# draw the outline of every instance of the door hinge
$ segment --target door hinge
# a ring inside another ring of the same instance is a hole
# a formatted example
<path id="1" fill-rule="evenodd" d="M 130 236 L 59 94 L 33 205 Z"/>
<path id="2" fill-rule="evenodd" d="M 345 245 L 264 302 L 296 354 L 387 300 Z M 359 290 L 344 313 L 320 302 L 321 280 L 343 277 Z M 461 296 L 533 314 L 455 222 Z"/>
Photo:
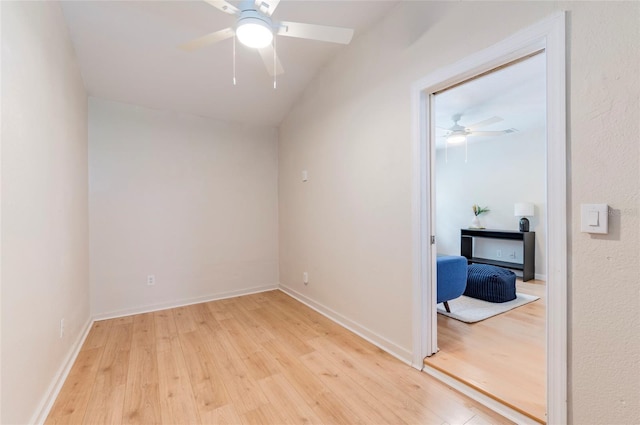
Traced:
<path id="1" fill-rule="evenodd" d="M 435 243 L 435 237 L 433 234 L 430 239 L 431 240 L 431 244 L 434 245 Z"/>

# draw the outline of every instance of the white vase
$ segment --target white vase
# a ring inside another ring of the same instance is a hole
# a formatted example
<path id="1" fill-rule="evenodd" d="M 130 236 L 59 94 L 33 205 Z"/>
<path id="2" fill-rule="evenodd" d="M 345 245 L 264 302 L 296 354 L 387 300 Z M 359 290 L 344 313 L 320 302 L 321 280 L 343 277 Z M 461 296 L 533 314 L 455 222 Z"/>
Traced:
<path id="1" fill-rule="evenodd" d="M 471 228 L 481 228 L 481 226 L 480 222 L 479 217 L 474 215 L 474 216 L 471 223 Z"/>

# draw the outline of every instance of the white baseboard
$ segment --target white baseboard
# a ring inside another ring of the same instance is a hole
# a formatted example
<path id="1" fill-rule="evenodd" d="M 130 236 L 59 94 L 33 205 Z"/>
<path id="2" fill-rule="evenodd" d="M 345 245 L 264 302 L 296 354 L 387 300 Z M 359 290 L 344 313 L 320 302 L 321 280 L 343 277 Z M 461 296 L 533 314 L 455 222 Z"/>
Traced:
<path id="1" fill-rule="evenodd" d="M 423 367 L 424 372 L 440 381 L 459 392 L 465 395 L 495 412 L 520 425 L 540 425 L 538 422 L 503 404 L 448 375 L 428 366 Z"/>
<path id="2" fill-rule="evenodd" d="M 93 319 L 89 318 L 84 326 L 84 329 L 71 347 L 69 353 L 59 369 L 41 401 L 38 406 L 35 413 L 29 423 L 40 425 L 44 423 L 63 385 L 66 380 L 71 369 L 90 330 L 93 323 Z"/>
<path id="3" fill-rule="evenodd" d="M 412 354 L 410 350 L 403 348 L 359 324 L 349 319 L 329 308 L 292 289 L 280 284 L 279 289 L 283 292 L 345 328 L 351 331 L 408 365 L 411 365 Z"/>
<path id="4" fill-rule="evenodd" d="M 150 305 L 119 310 L 111 312 L 98 314 L 93 317 L 94 321 L 104 320 L 133 315 L 146 313 L 184 306 L 219 300 L 268 291 L 278 289 L 278 284 L 255 287 L 239 290 L 230 291 L 199 297 Z"/>
<path id="5" fill-rule="evenodd" d="M 547 279 L 547 276 L 544 274 L 536 274 L 538 273 L 534 274 L 534 278 L 537 280 L 545 281 L 546 283 Z"/>

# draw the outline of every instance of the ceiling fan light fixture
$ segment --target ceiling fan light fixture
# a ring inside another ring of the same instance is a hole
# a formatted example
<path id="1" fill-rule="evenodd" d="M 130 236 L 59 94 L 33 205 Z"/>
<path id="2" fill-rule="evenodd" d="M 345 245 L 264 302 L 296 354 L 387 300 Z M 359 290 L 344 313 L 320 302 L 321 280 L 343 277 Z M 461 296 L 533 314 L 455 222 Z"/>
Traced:
<path id="1" fill-rule="evenodd" d="M 453 132 L 448 136 L 447 137 L 447 143 L 456 144 L 462 143 L 465 142 L 467 138 L 466 133 L 462 132 Z"/>
<path id="2" fill-rule="evenodd" d="M 251 48 L 262 48 L 268 46 L 273 41 L 273 31 L 270 25 L 265 20 L 258 17 L 246 17 L 239 20 L 236 30 L 236 36 L 241 43 Z"/>

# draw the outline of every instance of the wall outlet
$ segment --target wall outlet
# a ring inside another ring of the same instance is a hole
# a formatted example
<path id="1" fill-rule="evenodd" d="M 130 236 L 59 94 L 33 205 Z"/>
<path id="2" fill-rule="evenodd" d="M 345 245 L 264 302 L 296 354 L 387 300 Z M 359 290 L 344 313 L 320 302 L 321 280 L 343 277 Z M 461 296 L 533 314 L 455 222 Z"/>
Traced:
<path id="1" fill-rule="evenodd" d="M 59 338 L 63 338 L 65 329 L 65 320 L 64 318 L 60 320 L 60 329 Z"/>
<path id="2" fill-rule="evenodd" d="M 511 259 L 515 259 L 516 257 L 516 252 L 514 251 L 512 251 L 509 256 Z"/>
<path id="3" fill-rule="evenodd" d="M 498 249 L 496 253 L 496 256 L 499 258 L 503 257 L 502 256 L 502 250 L 500 249 Z"/>
<path id="4" fill-rule="evenodd" d="M 155 285 L 155 276 L 153 275 L 148 275 L 147 278 L 147 284 L 148 286 L 152 286 Z"/>
<path id="5" fill-rule="evenodd" d="M 308 272 L 303 272 L 303 282 L 306 286 L 309 283 Z"/>

